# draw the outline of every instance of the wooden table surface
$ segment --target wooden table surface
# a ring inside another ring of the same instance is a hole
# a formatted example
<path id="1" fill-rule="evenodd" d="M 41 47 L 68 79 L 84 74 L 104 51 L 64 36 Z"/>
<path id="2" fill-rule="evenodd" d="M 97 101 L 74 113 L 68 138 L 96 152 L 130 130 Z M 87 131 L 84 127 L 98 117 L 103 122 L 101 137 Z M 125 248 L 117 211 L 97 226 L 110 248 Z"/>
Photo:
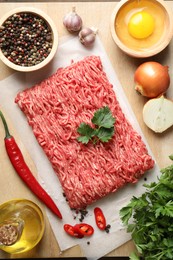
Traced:
<path id="1" fill-rule="evenodd" d="M 119 80 L 130 103 L 143 132 L 148 142 L 157 162 L 160 168 L 165 167 L 170 164 L 169 155 L 173 153 L 172 143 L 173 137 L 173 127 L 161 134 L 156 134 L 147 128 L 144 123 L 142 117 L 142 108 L 147 99 L 135 93 L 133 78 L 134 72 L 138 65 L 143 62 L 149 60 L 154 60 L 169 66 L 171 80 L 171 84 L 167 94 L 168 97 L 173 99 L 173 40 L 166 49 L 159 54 L 151 58 L 145 59 L 137 59 L 130 57 L 125 54 L 117 47 L 112 39 L 110 31 L 110 16 L 117 3 L 113 2 L 49 2 L 28 2 L 26 3 L 0 3 L 0 17 L 5 13 L 14 8 L 21 6 L 31 6 L 39 8 L 48 14 L 55 23 L 60 37 L 68 34 L 62 23 L 63 16 L 71 10 L 72 6 L 76 6 L 77 11 L 83 19 L 85 25 L 90 27 L 91 26 L 98 28 L 98 32 L 109 58 L 114 68 Z M 35 201 L 44 211 L 44 207 L 25 186 L 15 173 L 7 157 L 4 145 L 4 129 L 2 124 L 0 121 L 0 204 L 10 199 L 20 197 L 24 197 Z M 58 243 L 55 239 L 48 220 L 46 219 L 46 229 L 42 240 L 32 251 L 18 255 L 10 255 L 0 250 L 0 258 L 38 258 L 79 257 L 83 257 L 82 253 L 79 246 L 76 246 L 61 253 Z M 37 170 L 26 149 L 22 143 L 16 130 L 13 126 L 7 114 L 3 111 L 7 119 L 11 131 L 19 144 L 29 166 L 35 175 L 37 175 Z M 134 248 L 133 242 L 131 241 L 111 252 L 106 256 L 129 256 L 130 253 Z M 0 78 L 1 80 L 15 72 L 7 68 L 0 60 Z M 173 1 L 166 1 L 167 5 L 173 10 Z"/>

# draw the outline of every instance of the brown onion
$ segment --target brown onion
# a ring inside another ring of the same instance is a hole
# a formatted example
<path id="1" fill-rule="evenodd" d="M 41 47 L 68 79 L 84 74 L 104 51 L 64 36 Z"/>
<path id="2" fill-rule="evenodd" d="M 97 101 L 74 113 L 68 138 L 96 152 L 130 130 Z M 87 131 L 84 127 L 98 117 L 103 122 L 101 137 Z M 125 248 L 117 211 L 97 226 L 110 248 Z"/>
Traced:
<path id="1" fill-rule="evenodd" d="M 135 72 L 134 77 L 135 85 L 135 89 L 142 95 L 151 98 L 157 97 L 160 95 L 165 93 L 168 88 L 170 84 L 170 78 L 168 70 L 168 66 L 164 66 L 158 62 L 150 61 L 149 62 L 145 62 L 139 66 Z"/>

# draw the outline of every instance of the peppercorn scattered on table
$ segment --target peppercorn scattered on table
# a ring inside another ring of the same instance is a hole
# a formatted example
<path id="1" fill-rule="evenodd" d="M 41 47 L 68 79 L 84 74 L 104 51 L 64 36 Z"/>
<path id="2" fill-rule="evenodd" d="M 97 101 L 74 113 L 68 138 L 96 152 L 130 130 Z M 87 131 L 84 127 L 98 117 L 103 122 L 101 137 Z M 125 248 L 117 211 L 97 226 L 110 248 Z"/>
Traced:
<path id="1" fill-rule="evenodd" d="M 0 16 L 14 8 L 22 6 L 31 6 L 39 8 L 51 17 L 55 24 L 60 37 L 66 36 L 70 34 L 63 25 L 63 17 L 72 9 L 73 5 L 82 18 L 85 25 L 88 26 L 97 28 L 99 36 L 103 44 L 120 82 L 141 128 L 160 168 L 165 167 L 170 164 L 168 156 L 173 153 L 172 146 L 173 127 L 162 134 L 157 134 L 153 132 L 144 124 L 142 116 L 142 109 L 147 99 L 137 94 L 134 88 L 134 73 L 136 69 L 145 59 L 140 60 L 128 56 L 121 51 L 115 44 L 112 38 L 110 30 L 110 17 L 114 8 L 117 3 L 113 2 L 83 2 L 55 2 L 51 3 L 41 2 L 27 2 L 25 3 L 1 3 Z M 63 252 L 62 253 L 51 229 L 50 223 L 46 216 L 44 206 L 24 184 L 20 178 L 16 175 L 7 155 L 4 144 L 4 130 L 2 122 L 0 122 L 0 191 L 1 189 L 0 204 L 12 198 L 19 198 L 24 196 L 29 199 L 35 202 L 43 209 L 46 220 L 46 224 L 45 233 L 40 243 L 32 250 L 19 255 L 10 255 L 0 250 L 0 258 L 19 258 L 24 257 L 29 258 L 76 257 L 83 257 L 82 251 L 78 245 Z M 26 148 L 23 144 L 17 131 L 5 111 L 2 111 L 5 117 L 9 128 L 19 145 L 28 165 L 37 179 L 37 170 Z M 152 59 L 164 65 L 168 65 L 171 73 L 173 66 L 173 40 L 170 45 L 163 51 Z M 130 241 L 109 253 L 108 256 L 129 256 L 130 252 L 134 249 L 133 241 Z M 0 61 L 0 79 L 2 80 L 15 72 L 9 68 Z M 173 100 L 172 84 L 166 95 Z M 169 8 L 173 8 L 173 1 L 166 1 Z M 172 81 L 173 79 L 172 72 L 170 75 Z"/>

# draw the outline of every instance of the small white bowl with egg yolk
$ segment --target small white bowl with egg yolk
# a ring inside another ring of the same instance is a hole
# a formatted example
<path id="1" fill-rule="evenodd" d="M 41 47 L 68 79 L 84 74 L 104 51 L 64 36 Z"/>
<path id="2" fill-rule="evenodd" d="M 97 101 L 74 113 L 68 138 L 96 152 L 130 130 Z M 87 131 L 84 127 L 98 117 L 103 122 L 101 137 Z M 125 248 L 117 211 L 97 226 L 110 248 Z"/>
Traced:
<path id="1" fill-rule="evenodd" d="M 149 57 L 157 54 L 167 47 L 171 40 L 173 36 L 173 24 L 171 11 L 163 0 L 123 0 L 118 3 L 113 11 L 111 18 L 111 31 L 112 37 L 115 42 L 120 49 L 127 54 L 134 57 L 143 58 Z"/>

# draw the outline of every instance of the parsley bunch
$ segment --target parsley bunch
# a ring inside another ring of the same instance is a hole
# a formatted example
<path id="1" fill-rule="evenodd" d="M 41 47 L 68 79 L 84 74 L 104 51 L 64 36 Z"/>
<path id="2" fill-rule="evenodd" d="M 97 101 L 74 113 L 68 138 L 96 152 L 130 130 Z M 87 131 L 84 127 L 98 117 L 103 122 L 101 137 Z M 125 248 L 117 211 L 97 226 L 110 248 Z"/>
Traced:
<path id="1" fill-rule="evenodd" d="M 166 168 L 162 169 L 160 178 L 158 178 L 158 183 L 154 182 L 148 185 L 144 185 L 147 189 L 145 193 L 143 193 L 141 197 L 133 197 L 128 205 L 124 207 L 120 210 L 120 216 L 122 221 L 127 227 L 127 231 L 131 232 L 133 240 L 139 253 L 146 260 L 164 260 L 173 259 L 173 164 Z M 140 259 L 134 252 L 129 259 L 135 260 Z M 173 154 L 169 158 L 173 161 Z"/>
<path id="2" fill-rule="evenodd" d="M 111 112 L 108 106 L 106 106 L 104 107 L 99 109 L 95 112 L 93 117 L 91 120 L 91 121 L 95 126 L 95 128 L 92 128 L 90 125 L 83 122 L 84 123 L 81 123 L 77 130 L 77 131 L 80 135 L 77 139 L 78 141 L 84 143 L 82 144 L 86 144 L 91 140 L 95 143 L 99 140 L 103 142 L 108 142 L 112 137 L 114 133 L 114 128 L 115 118 L 113 117 Z"/>

